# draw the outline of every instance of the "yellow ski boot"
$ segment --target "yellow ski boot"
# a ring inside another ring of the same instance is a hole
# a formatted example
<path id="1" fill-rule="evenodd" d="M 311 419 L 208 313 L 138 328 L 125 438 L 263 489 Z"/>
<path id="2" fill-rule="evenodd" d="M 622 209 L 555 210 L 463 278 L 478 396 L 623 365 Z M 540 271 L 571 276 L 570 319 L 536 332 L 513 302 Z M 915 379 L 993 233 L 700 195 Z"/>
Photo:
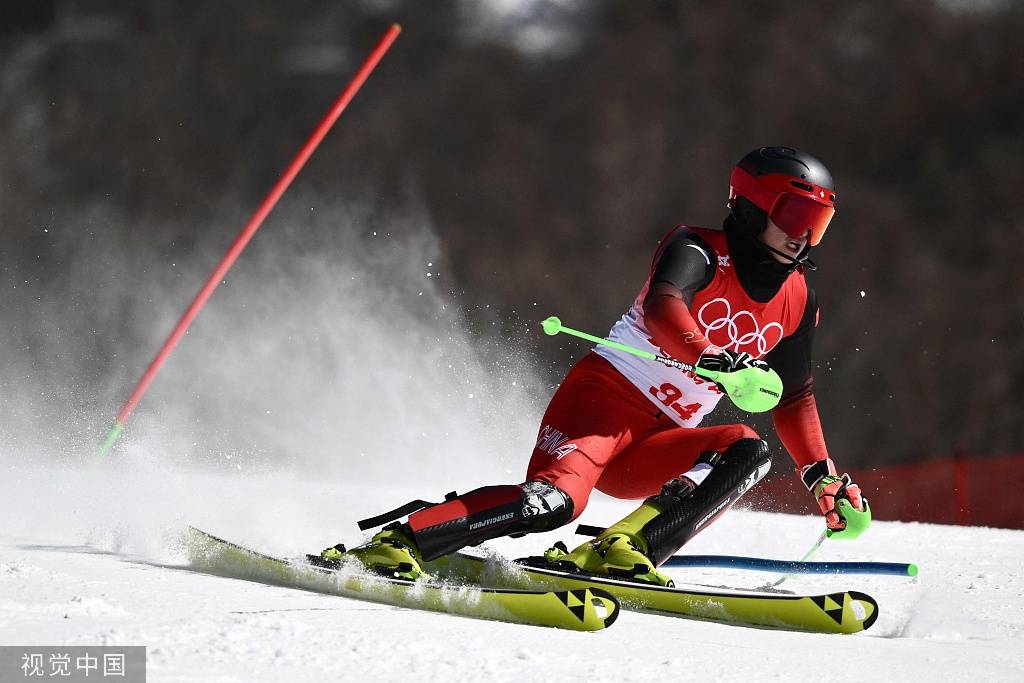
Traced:
<path id="1" fill-rule="evenodd" d="M 399 528 L 383 529 L 374 535 L 369 542 L 362 546 L 349 550 L 340 544 L 323 550 L 319 556 L 308 556 L 311 562 L 329 568 L 337 568 L 348 558 L 354 559 L 371 571 L 392 578 L 415 580 L 425 576 L 421 566 L 422 558 L 414 542 Z"/>

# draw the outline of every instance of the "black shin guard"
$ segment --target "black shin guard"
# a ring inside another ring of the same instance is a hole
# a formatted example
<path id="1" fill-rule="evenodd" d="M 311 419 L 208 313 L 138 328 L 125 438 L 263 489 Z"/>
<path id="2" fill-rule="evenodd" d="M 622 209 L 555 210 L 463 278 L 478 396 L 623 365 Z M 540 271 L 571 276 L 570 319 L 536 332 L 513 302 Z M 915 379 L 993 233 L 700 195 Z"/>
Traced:
<path id="1" fill-rule="evenodd" d="M 648 543 L 649 554 L 656 566 L 662 564 L 690 539 L 710 522 L 734 504 L 742 495 L 767 474 L 771 466 L 771 453 L 767 443 L 760 439 L 740 439 L 721 454 L 715 454 L 704 460 L 712 465 L 712 470 L 698 487 L 682 486 L 678 479 L 665 485 L 659 494 L 647 499 L 646 503 L 655 506 L 662 512 L 642 527 L 642 534 Z"/>
<path id="2" fill-rule="evenodd" d="M 402 529 L 412 536 L 424 560 L 428 561 L 465 547 L 503 536 L 552 530 L 567 523 L 572 517 L 573 503 L 569 495 L 550 483 L 539 481 L 530 481 L 523 484 L 484 487 L 412 514 Z"/>

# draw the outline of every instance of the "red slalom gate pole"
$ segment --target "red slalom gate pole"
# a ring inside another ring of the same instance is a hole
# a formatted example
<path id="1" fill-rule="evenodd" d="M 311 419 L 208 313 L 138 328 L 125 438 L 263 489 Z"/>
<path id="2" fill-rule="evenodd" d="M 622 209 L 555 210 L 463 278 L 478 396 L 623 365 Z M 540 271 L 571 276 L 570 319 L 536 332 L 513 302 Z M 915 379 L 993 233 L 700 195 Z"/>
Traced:
<path id="1" fill-rule="evenodd" d="M 159 370 L 228 271 L 333 125 L 396 39 L 401 30 L 399 24 L 392 24 L 359 69 L 266 197 L 197 294 L 149 365 L 120 411 L 113 426 L 105 438 L 100 448 L 100 456 L 105 455 L 118 439 L 126 421 L 149 387 Z"/>

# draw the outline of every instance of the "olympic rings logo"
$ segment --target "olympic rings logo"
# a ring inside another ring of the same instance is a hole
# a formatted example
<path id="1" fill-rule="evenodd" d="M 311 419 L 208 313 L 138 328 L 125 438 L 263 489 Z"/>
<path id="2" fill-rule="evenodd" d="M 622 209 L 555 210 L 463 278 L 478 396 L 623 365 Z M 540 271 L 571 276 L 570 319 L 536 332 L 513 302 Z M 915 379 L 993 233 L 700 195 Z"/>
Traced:
<path id="1" fill-rule="evenodd" d="M 701 306 L 697 315 L 698 322 L 705 328 L 705 335 L 713 344 L 727 350 L 745 351 L 756 358 L 762 357 L 782 340 L 783 328 L 779 322 L 770 322 L 762 328 L 757 319 L 750 311 L 742 310 L 733 313 L 730 302 L 724 298 L 716 298 Z M 722 313 L 717 317 L 713 317 L 716 313 Z"/>

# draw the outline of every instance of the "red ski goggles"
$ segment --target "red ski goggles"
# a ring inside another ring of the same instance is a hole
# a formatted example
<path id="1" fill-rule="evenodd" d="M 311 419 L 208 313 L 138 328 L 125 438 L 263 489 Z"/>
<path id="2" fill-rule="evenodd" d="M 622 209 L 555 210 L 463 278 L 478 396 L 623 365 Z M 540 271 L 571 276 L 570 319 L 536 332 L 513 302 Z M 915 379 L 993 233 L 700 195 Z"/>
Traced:
<path id="1" fill-rule="evenodd" d="M 745 197 L 767 213 L 773 222 L 789 236 L 796 238 L 809 234 L 809 244 L 817 247 L 835 212 L 835 192 L 827 188 L 807 183 L 802 180 L 782 174 L 771 174 L 756 178 L 738 167 L 733 170 L 731 181 L 731 202 L 737 195 Z"/>
<path id="2" fill-rule="evenodd" d="M 801 196 L 787 193 L 778 195 L 772 205 L 768 213 L 772 221 L 790 237 L 798 238 L 809 233 L 809 242 L 811 246 L 817 246 L 835 212 L 834 207 L 822 205 L 815 201 Z"/>

